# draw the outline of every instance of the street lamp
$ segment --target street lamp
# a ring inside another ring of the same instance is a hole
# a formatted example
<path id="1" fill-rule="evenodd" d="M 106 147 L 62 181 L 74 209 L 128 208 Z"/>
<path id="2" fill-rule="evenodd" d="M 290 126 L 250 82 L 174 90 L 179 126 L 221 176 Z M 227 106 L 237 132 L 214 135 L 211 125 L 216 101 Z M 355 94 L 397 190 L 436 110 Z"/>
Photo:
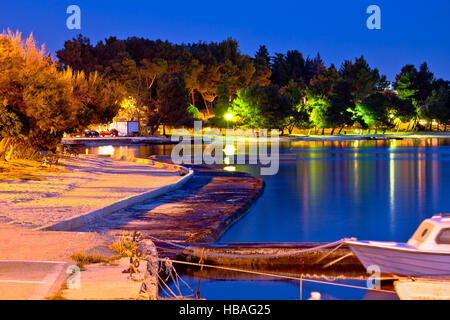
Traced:
<path id="1" fill-rule="evenodd" d="M 225 114 L 225 119 L 229 121 L 231 121 L 233 119 L 234 115 L 232 113 L 229 113 Z"/>
<path id="2" fill-rule="evenodd" d="M 227 130 L 229 126 L 229 121 L 230 121 L 234 118 L 234 114 L 230 113 L 226 113 L 225 116 L 226 121 L 227 119 Z"/>

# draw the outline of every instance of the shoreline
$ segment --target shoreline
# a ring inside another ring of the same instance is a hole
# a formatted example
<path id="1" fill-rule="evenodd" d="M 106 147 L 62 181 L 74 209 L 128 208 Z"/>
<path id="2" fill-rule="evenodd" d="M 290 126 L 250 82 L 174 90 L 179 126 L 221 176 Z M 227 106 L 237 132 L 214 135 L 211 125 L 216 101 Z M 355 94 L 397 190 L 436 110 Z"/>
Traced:
<path id="1" fill-rule="evenodd" d="M 279 137 L 279 143 L 285 143 L 301 141 L 350 141 L 373 140 L 384 140 L 421 139 L 450 139 L 450 132 L 439 132 L 441 133 L 433 132 L 411 132 L 403 133 L 372 134 L 337 135 L 285 135 Z M 91 147 L 113 145 L 113 146 L 126 145 L 173 145 L 179 143 L 164 136 L 154 136 L 150 137 L 113 137 L 91 138 L 63 138 L 61 144 L 74 147 Z M 209 143 L 213 137 L 211 136 L 203 136 L 203 143 Z M 248 141 L 259 140 L 259 138 L 252 138 Z M 239 142 L 239 135 L 234 137 Z M 193 142 L 196 139 L 200 140 L 199 138 L 193 138 Z M 216 139 L 220 139 L 220 137 L 216 137 Z"/>
<path id="2" fill-rule="evenodd" d="M 140 231 L 144 237 L 154 237 L 166 241 L 181 241 L 187 243 L 212 243 L 216 241 L 237 221 L 243 217 L 264 192 L 265 184 L 264 180 L 244 173 L 236 172 L 228 172 L 218 169 L 213 169 L 195 165 L 190 167 L 194 172 L 193 178 L 186 184 L 175 191 L 115 212 L 110 216 L 103 220 L 78 230 L 82 232 L 96 232 L 116 236 L 125 231 L 131 233 L 135 231 Z M 167 162 L 163 160 L 159 162 Z"/>

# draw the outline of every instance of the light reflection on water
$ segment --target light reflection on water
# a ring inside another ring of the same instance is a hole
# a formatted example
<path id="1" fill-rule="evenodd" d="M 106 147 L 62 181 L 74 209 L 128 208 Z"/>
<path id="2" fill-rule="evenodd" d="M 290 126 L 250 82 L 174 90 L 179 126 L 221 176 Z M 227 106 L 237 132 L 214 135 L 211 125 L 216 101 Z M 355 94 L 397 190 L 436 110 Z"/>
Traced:
<path id="1" fill-rule="evenodd" d="M 422 220 L 440 212 L 450 212 L 450 139 L 423 139 L 419 140 L 357 141 L 326 141 L 282 143 L 280 152 L 297 153 L 297 161 L 281 161 L 278 175 L 262 177 L 266 183 L 265 193 L 242 219 L 228 230 L 219 242 L 328 242 L 351 236 L 361 239 L 396 241 L 407 241 Z M 298 299 L 298 284 L 275 281 L 218 281 L 211 279 L 203 281 L 203 296 L 210 299 L 230 299 L 235 298 L 252 299 Z M 145 157 L 152 155 L 170 155 L 173 146 L 122 146 L 113 148 L 115 154 Z M 326 292 L 330 298 L 351 299 L 362 299 L 366 294 L 347 289 L 332 289 L 310 285 L 312 290 Z M 236 170 L 258 175 L 260 171 L 257 166 L 235 165 Z M 190 284 L 195 286 L 196 278 L 188 278 Z M 89 152 L 99 152 L 92 147 Z"/>

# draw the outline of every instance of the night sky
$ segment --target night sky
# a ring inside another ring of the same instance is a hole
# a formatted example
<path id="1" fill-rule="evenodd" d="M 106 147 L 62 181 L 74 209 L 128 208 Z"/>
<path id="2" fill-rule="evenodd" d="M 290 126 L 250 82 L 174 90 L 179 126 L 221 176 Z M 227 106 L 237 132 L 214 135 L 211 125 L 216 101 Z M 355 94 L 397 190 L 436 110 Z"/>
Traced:
<path id="1" fill-rule="evenodd" d="M 45 43 L 48 50 L 53 52 L 63 47 L 64 41 L 72 38 L 79 33 L 89 37 L 94 44 L 111 35 L 121 38 L 132 36 L 166 40 L 177 43 L 203 41 L 219 41 L 231 36 L 239 41 L 242 52 L 253 55 L 261 44 L 266 44 L 271 54 L 297 48 L 306 56 L 315 56 L 319 50 L 326 64 L 334 63 L 339 67 L 344 59 L 352 59 L 363 54 L 372 66 L 377 67 L 392 80 L 404 64 L 419 64 L 426 60 L 435 76 L 450 79 L 449 48 L 450 21 L 448 17 L 450 10 L 450 1 L 446 0 L 347 0 L 341 1 L 321 0 L 247 1 L 243 0 L 207 1 L 152 1 L 57 0 L 19 1 L 2 1 L 0 16 L 0 29 L 21 30 L 25 36 L 32 32 L 39 43 Z M 73 3 L 80 6 L 82 15 L 81 30 L 67 30 L 66 25 L 66 8 Z M 368 30 L 365 22 L 369 16 L 366 12 L 367 7 L 373 3 L 381 7 L 381 30 Z"/>

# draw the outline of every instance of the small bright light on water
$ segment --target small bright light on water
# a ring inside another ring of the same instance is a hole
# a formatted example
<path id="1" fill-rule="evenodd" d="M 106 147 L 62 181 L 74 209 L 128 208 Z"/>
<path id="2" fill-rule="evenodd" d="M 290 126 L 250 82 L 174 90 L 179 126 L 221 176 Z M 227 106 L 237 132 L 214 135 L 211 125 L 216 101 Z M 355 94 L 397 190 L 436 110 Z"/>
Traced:
<path id="1" fill-rule="evenodd" d="M 224 163 L 228 165 L 230 164 L 230 158 L 229 157 L 225 157 L 224 159 Z"/>
<path id="2" fill-rule="evenodd" d="M 236 171 L 236 167 L 232 166 L 231 166 L 224 167 L 224 170 L 227 171 L 232 172 Z"/>
<path id="3" fill-rule="evenodd" d="M 225 149 L 223 149 L 223 150 L 225 154 L 225 155 L 230 156 L 234 155 L 236 150 L 237 149 L 233 146 L 235 145 L 226 145 Z"/>
<path id="4" fill-rule="evenodd" d="M 115 151 L 114 147 L 111 145 L 109 146 L 99 146 L 98 150 L 98 154 L 101 155 L 114 155 L 114 151 Z"/>
<path id="5" fill-rule="evenodd" d="M 234 115 L 235 114 L 230 113 L 226 113 L 228 114 L 225 114 L 225 119 L 229 121 L 231 121 L 233 119 Z"/>

